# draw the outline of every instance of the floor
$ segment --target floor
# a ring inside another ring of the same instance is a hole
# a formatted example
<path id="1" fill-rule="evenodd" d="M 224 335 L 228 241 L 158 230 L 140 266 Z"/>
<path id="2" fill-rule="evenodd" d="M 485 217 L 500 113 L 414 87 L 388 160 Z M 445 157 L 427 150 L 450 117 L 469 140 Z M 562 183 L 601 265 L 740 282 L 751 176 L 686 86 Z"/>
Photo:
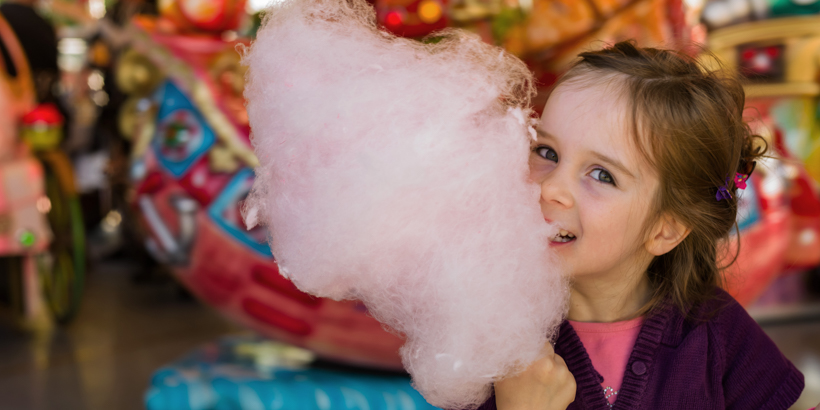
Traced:
<path id="1" fill-rule="evenodd" d="M 121 410 L 142 409 L 142 395 L 146 388 L 151 374 L 159 367 L 173 360 L 197 345 L 229 333 L 239 333 L 241 329 L 224 320 L 214 311 L 181 294 L 175 284 L 160 277 L 134 283 L 135 268 L 126 261 L 98 265 L 88 279 L 84 304 L 77 319 L 68 326 L 56 330 L 53 334 L 34 337 L 0 325 L 0 409 L 19 410 Z"/>
<path id="2" fill-rule="evenodd" d="M 768 325 L 763 328 L 786 356 L 790 360 L 804 373 L 805 388 L 801 396 L 792 408 L 802 410 L 810 409 L 820 403 L 820 317 L 813 320 L 775 325 Z"/>
<path id="3" fill-rule="evenodd" d="M 19 410 L 121 410 L 142 409 L 142 396 L 151 374 L 158 368 L 200 344 L 226 334 L 237 334 L 245 331 L 220 318 L 216 312 L 184 296 L 173 283 L 158 276 L 141 281 L 133 280 L 139 269 L 131 263 L 121 260 L 98 264 L 90 276 L 82 310 L 76 321 L 47 335 L 36 337 L 0 324 L 0 409 Z M 820 402 L 820 316 L 810 312 L 792 321 L 767 319 L 764 328 L 782 350 L 805 374 L 806 389 L 794 409 L 806 410 Z"/>

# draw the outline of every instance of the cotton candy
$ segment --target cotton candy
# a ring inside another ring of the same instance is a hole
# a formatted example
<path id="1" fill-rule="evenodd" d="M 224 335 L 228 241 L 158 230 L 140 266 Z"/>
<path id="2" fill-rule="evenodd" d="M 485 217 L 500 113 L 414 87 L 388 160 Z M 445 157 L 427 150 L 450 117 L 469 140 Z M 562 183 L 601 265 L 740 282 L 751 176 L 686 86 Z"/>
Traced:
<path id="1" fill-rule="evenodd" d="M 533 130 L 528 102 L 533 92 L 531 73 L 520 60 L 464 31 L 443 31 L 440 41 L 427 44 L 393 36 L 377 28 L 373 8 L 364 0 L 291 0 L 269 7 L 255 41 L 244 54 L 243 63 L 248 66 L 246 96 L 254 149 L 261 164 L 243 212 L 247 225 L 264 224 L 270 231 L 269 242 L 283 275 L 304 291 L 320 297 L 361 300 L 377 320 L 407 338 L 400 355 L 416 387 L 430 403 L 443 408 L 474 408 L 488 399 L 493 382 L 521 370 L 538 358 L 543 346 L 553 337 L 566 310 L 567 286 L 561 265 L 547 244 L 557 231 L 544 220 L 539 204 L 540 187 L 528 180 L 528 159 Z"/>

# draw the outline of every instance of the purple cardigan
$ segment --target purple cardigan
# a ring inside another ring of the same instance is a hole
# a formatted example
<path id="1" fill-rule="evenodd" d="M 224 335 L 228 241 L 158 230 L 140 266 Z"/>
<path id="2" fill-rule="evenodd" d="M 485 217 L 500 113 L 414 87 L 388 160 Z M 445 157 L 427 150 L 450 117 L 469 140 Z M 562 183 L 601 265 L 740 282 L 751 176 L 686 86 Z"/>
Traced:
<path id="1" fill-rule="evenodd" d="M 714 300 L 696 311 L 692 316 L 699 319 L 688 319 L 676 308 L 669 306 L 648 317 L 642 327 L 627 364 L 625 375 L 613 409 L 787 409 L 799 398 L 804 386 L 803 375 L 782 354 L 760 327 L 734 299 L 724 291 L 719 290 Z M 593 367 L 585 349 L 571 325 L 564 320 L 560 328 L 555 350 L 565 361 L 577 384 L 576 398 L 567 410 L 595 409 L 602 410 L 609 409 L 601 385 L 603 378 Z M 496 410 L 494 395 L 478 409 L 484 410 Z"/>

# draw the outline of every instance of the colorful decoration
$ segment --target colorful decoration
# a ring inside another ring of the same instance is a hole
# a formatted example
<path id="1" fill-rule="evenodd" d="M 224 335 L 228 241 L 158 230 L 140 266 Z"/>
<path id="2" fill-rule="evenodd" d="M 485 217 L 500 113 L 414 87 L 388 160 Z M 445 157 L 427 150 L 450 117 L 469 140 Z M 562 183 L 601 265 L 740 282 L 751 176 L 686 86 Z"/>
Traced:
<path id="1" fill-rule="evenodd" d="M 359 369 L 328 368 L 313 364 L 313 355 L 308 351 L 251 336 L 225 337 L 197 348 L 183 358 L 156 371 L 151 379 L 151 385 L 145 396 L 145 407 L 149 410 L 166 410 L 255 409 L 264 410 L 287 409 L 307 409 L 344 410 L 353 408 L 364 409 L 434 410 L 410 384 L 410 377 L 400 373 L 370 372 Z"/>
<path id="2" fill-rule="evenodd" d="M 245 15 L 245 8 L 246 0 L 160 0 L 158 5 L 161 17 L 173 25 L 175 29 L 182 31 L 195 31 L 219 33 L 226 30 L 234 30 L 240 25 Z"/>
<path id="3" fill-rule="evenodd" d="M 161 102 L 157 120 L 157 134 L 158 138 L 154 139 L 154 147 L 157 158 L 165 168 L 178 177 L 185 173 L 196 160 L 203 156 L 215 141 L 215 135 L 198 111 L 173 83 L 168 82 L 161 88 L 160 93 L 156 98 Z"/>
<path id="4" fill-rule="evenodd" d="M 446 13 L 447 0 L 376 0 L 375 5 L 379 22 L 388 30 L 397 35 L 408 37 L 423 37 L 435 31 L 448 27 L 449 19 Z"/>
<path id="5" fill-rule="evenodd" d="M 208 211 L 209 217 L 236 240 L 250 247 L 264 257 L 273 257 L 267 243 L 267 237 L 265 229 L 257 226 L 248 231 L 240 212 L 243 201 L 247 197 L 253 183 L 254 174 L 251 169 L 245 168 L 236 174 L 232 180 L 228 183 L 220 195 L 212 204 Z"/>
<path id="6" fill-rule="evenodd" d="M 62 128 L 64 121 L 63 117 L 54 104 L 42 104 L 22 117 L 22 124 L 21 135 L 23 140 L 34 150 L 45 150 L 57 148 L 63 137 L 62 132 Z"/>
<path id="7" fill-rule="evenodd" d="M 748 180 L 751 175 L 751 173 L 747 174 L 743 174 L 738 173 L 737 172 L 734 180 L 735 186 L 739 189 L 746 189 Z"/>

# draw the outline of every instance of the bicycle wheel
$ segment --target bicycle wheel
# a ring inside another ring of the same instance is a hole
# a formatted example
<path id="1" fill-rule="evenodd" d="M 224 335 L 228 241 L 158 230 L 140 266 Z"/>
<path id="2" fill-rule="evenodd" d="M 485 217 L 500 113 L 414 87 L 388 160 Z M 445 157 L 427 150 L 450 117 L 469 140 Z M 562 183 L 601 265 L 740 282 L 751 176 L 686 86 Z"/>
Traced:
<path id="1" fill-rule="evenodd" d="M 47 216 L 53 235 L 48 253 L 37 258 L 37 264 L 42 280 L 46 299 L 55 319 L 59 323 L 66 323 L 73 318 L 79 307 L 83 292 L 85 268 L 85 237 L 81 211 L 77 195 L 64 187 L 53 168 L 49 166 L 48 161 L 44 161 L 46 195 L 52 204 Z"/>

